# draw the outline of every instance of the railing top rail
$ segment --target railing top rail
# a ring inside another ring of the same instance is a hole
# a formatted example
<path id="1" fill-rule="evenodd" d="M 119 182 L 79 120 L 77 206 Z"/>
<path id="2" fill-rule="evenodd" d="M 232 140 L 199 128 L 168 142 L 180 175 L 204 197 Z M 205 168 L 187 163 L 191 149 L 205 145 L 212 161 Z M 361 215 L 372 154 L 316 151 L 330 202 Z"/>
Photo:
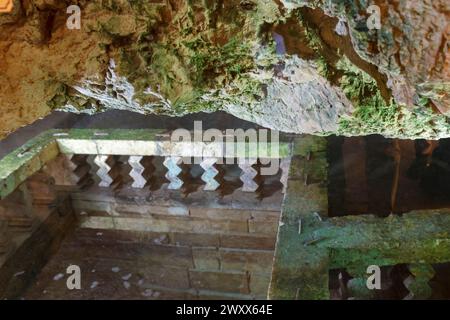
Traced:
<path id="1" fill-rule="evenodd" d="M 51 131 L 45 132 L 32 139 L 0 160 L 0 200 L 4 198 L 14 191 L 20 184 L 43 167 L 47 162 L 55 158 L 60 153 L 57 142 L 53 134 L 57 132 L 55 129 Z"/>
<path id="2" fill-rule="evenodd" d="M 62 153 L 69 154 L 93 154 L 116 155 L 159 156 L 204 157 L 204 156 L 232 158 L 241 157 L 256 158 L 260 157 L 269 158 L 282 158 L 290 156 L 292 137 L 284 136 L 267 139 L 246 141 L 241 135 L 220 135 L 219 130 L 214 137 L 195 137 L 195 133 L 186 130 L 182 137 L 163 130 L 128 130 L 118 129 L 106 130 L 76 129 L 65 132 L 56 133 L 59 147 Z"/>

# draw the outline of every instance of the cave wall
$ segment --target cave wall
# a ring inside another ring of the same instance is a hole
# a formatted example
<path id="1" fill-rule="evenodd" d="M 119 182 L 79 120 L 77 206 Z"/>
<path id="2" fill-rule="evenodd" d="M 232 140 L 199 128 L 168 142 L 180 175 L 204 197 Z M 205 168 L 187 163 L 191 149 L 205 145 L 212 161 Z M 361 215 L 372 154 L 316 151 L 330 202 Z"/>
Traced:
<path id="1" fill-rule="evenodd" d="M 0 107 L 0 138 L 56 110 L 93 114 L 111 109 L 175 116 L 198 112 L 224 111 L 246 120 L 271 128 L 287 132 L 353 136 L 377 133 L 387 137 L 436 139 L 450 136 L 450 127 L 447 122 L 450 71 L 448 58 L 449 4 L 446 0 L 394 1 L 380 0 L 370 1 L 234 0 L 153 0 L 149 1 L 95 0 L 60 1 L 52 0 L 13 0 L 13 12 L 0 14 Z M 67 9 L 72 4 L 80 7 L 81 29 L 69 29 Z M 375 4 L 380 10 L 380 29 L 369 29 L 367 22 L 372 16 L 366 9 Z"/>

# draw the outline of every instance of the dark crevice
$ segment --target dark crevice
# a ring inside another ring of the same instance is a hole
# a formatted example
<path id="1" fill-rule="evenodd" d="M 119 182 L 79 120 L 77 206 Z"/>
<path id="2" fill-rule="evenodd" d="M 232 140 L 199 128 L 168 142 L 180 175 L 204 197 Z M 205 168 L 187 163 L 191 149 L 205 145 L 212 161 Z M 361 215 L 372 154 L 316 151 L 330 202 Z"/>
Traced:
<path id="1" fill-rule="evenodd" d="M 309 46 L 304 27 L 299 24 L 296 17 L 290 17 L 286 22 L 282 24 L 274 25 L 272 31 L 282 36 L 286 47 L 287 54 L 292 55 L 296 54 L 300 57 L 308 60 L 317 58 L 316 52 Z"/>
<path id="2" fill-rule="evenodd" d="M 340 36 L 336 34 L 335 28 L 339 20 L 336 18 L 328 16 L 320 9 L 313 9 L 305 7 L 296 11 L 286 22 L 277 24 L 272 27 L 272 32 L 282 36 L 286 47 L 286 53 L 291 55 L 295 54 L 304 59 L 309 60 L 323 59 L 327 64 L 329 70 L 327 76 L 328 80 L 335 85 L 338 85 L 342 72 L 334 67 L 339 60 L 344 55 L 356 66 L 367 73 L 375 80 L 383 98 L 388 102 L 392 96 L 387 86 L 387 77 L 379 72 L 378 67 L 361 58 L 354 49 L 350 36 Z M 376 53 L 378 50 L 376 43 L 373 43 L 369 51 Z"/>
<path id="3" fill-rule="evenodd" d="M 51 41 L 52 35 L 52 31 L 53 31 L 56 14 L 56 12 L 52 10 L 48 10 L 50 11 L 43 11 L 39 12 L 39 21 L 41 37 L 41 42 L 42 44 L 46 44 Z"/>
<path id="4" fill-rule="evenodd" d="M 320 37 L 323 42 L 326 46 L 321 52 L 325 59 L 333 64 L 333 56 L 338 57 L 344 55 L 356 66 L 370 75 L 376 82 L 381 94 L 386 101 L 389 101 L 391 97 L 391 93 L 386 84 L 387 82 L 387 77 L 380 72 L 377 66 L 370 63 L 361 58 L 355 50 L 352 43 L 350 35 L 342 36 L 338 36 L 335 31 L 335 27 L 339 20 L 336 18 L 326 15 L 321 9 L 301 8 L 301 16 L 305 21 Z M 373 47 L 371 51 L 375 50 Z"/>

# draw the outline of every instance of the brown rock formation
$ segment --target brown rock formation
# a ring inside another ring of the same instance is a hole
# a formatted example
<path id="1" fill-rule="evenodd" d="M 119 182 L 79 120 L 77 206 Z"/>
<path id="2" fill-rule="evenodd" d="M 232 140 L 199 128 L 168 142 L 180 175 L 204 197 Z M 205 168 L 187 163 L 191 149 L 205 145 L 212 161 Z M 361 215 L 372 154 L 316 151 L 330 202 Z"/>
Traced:
<path id="1" fill-rule="evenodd" d="M 389 136 L 433 139 L 450 135 L 448 123 L 450 75 L 448 45 L 450 12 L 448 0 L 395 1 L 379 0 L 362 5 L 357 1 L 250 0 L 153 0 L 149 1 L 93 0 L 62 1 L 50 0 L 14 0 L 13 12 L 0 15 L 0 137 L 47 114 L 55 109 L 93 113 L 115 108 L 144 113 L 161 113 L 175 116 L 193 112 L 222 110 L 269 127 L 289 132 L 354 135 L 377 133 Z M 381 29 L 369 29 L 367 24 L 369 4 L 380 7 Z M 81 8 L 81 30 L 67 28 L 67 20 L 74 12 L 66 13 L 71 4 Z"/>

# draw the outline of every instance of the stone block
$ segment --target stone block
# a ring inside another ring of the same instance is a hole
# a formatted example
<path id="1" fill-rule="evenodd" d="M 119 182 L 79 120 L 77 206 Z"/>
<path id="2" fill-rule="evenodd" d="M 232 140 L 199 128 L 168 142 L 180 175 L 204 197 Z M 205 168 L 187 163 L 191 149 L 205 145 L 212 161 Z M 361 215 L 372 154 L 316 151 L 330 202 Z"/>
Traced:
<path id="1" fill-rule="evenodd" d="M 114 209 L 118 214 L 123 214 L 132 213 L 144 215 L 156 215 L 185 216 L 189 216 L 189 210 L 187 207 L 180 204 L 179 206 L 168 206 L 144 205 L 140 205 L 128 204 L 120 203 L 115 206 Z"/>
<path id="2" fill-rule="evenodd" d="M 169 235 L 171 243 L 175 245 L 206 247 L 218 247 L 220 242 L 218 234 L 198 233 L 186 233 L 174 232 Z"/>
<path id="3" fill-rule="evenodd" d="M 229 272 L 207 271 L 190 270 L 189 272 L 191 284 L 191 288 L 200 289 L 215 291 L 238 293 L 242 293 L 246 294 L 249 293 L 248 273 L 244 272 Z"/>
<path id="4" fill-rule="evenodd" d="M 245 221 L 251 217 L 251 210 L 226 209 L 214 208 L 205 208 L 191 207 L 190 212 L 191 216 L 196 217 L 208 219 L 228 220 L 232 220 Z"/>
<path id="5" fill-rule="evenodd" d="M 168 265 L 159 266 L 151 265 L 144 265 L 140 264 L 139 269 L 139 276 L 143 282 L 142 286 L 145 287 L 156 285 L 168 288 L 188 289 L 190 286 L 189 280 L 188 269 L 175 267 Z"/>
<path id="6" fill-rule="evenodd" d="M 273 263 L 274 255 L 274 251 L 254 250 L 228 249 L 220 248 L 219 253 L 220 253 L 221 265 L 222 270 L 242 270 L 255 272 L 260 273 L 271 273 Z"/>
<path id="7" fill-rule="evenodd" d="M 191 268 L 193 267 L 192 251 L 190 247 L 177 246 L 151 245 L 144 245 L 140 244 L 139 248 L 143 263 L 184 267 Z"/>
<path id="8" fill-rule="evenodd" d="M 201 270 L 219 270 L 220 266 L 220 261 L 218 248 L 212 247 L 193 247 L 192 252 L 194 263 L 194 268 Z"/>
<path id="9" fill-rule="evenodd" d="M 225 220 L 210 220 L 210 222 L 211 230 L 222 233 L 244 233 L 248 232 L 248 225 L 247 221 Z"/>
<path id="10" fill-rule="evenodd" d="M 253 249 L 270 250 L 274 250 L 276 241 L 276 236 L 262 236 L 254 234 L 248 235 L 220 235 L 220 247 L 227 248 Z"/>
<path id="11" fill-rule="evenodd" d="M 250 291 L 252 295 L 259 296 L 263 296 L 267 297 L 271 278 L 271 274 L 269 273 L 250 273 Z"/>
<path id="12" fill-rule="evenodd" d="M 276 235 L 278 231 L 279 219 L 270 219 L 263 217 L 252 217 L 252 218 L 248 220 L 249 233 L 251 233 L 269 235 L 275 236 Z"/>

